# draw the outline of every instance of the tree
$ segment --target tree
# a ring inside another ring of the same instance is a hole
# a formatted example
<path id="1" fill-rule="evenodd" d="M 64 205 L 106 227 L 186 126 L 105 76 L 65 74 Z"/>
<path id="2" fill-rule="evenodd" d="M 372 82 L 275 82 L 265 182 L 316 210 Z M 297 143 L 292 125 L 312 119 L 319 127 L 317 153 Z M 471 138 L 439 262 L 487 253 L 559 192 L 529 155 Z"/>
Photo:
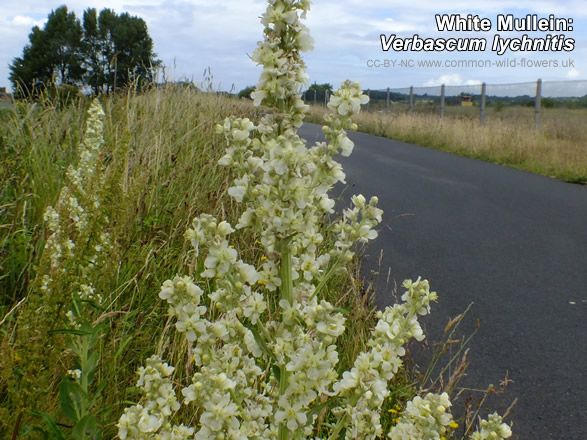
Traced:
<path id="1" fill-rule="evenodd" d="M 333 86 L 329 83 L 325 83 L 321 84 L 313 83 L 308 89 L 305 94 L 307 100 L 312 100 L 316 99 L 316 102 L 320 102 L 325 103 L 325 96 L 327 92 L 329 96 L 332 94 Z"/>
<path id="2" fill-rule="evenodd" d="M 88 8 L 83 15 L 83 26 L 73 12 L 69 12 L 66 6 L 62 6 L 50 13 L 48 20 L 43 29 L 35 26 L 29 36 L 29 43 L 24 47 L 22 57 L 15 58 L 10 66 L 10 80 L 15 90 L 20 90 L 26 94 L 33 94 L 48 84 L 90 87 L 94 94 L 113 91 L 117 87 L 125 87 L 132 83 L 140 87 L 154 79 L 154 71 L 161 63 L 153 52 L 153 42 L 149 35 L 146 23 L 140 18 L 124 13 L 118 15 L 110 9 L 104 9 L 98 14 L 95 8 Z"/>
<path id="3" fill-rule="evenodd" d="M 333 88 L 333 86 L 329 83 L 318 84 L 314 82 L 308 89 L 308 91 L 312 91 L 315 90 L 318 92 L 326 92 L 324 91 L 332 92 Z"/>
<path id="4" fill-rule="evenodd" d="M 146 23 L 141 18 L 130 16 L 127 12 L 118 16 L 110 33 L 115 52 L 115 80 L 114 88 L 118 84 L 128 84 L 137 81 L 142 81 L 151 82 L 154 78 L 153 71 L 161 62 L 154 60 L 152 56 L 153 44 L 152 40 L 149 36 Z"/>
<path id="5" fill-rule="evenodd" d="M 247 86 L 238 93 L 238 97 L 241 98 L 246 98 L 251 99 L 250 94 L 255 90 L 255 86 Z"/>
<path id="6" fill-rule="evenodd" d="M 30 43 L 24 47 L 22 56 L 15 59 L 10 67 L 10 79 L 15 90 L 30 94 L 35 90 L 54 82 L 62 84 L 76 84 L 80 82 L 83 72 L 80 55 L 82 31 L 81 27 L 73 12 L 69 13 L 66 6 L 62 6 L 50 13 L 47 22 L 42 30 L 37 25 L 33 28 L 29 38 Z"/>
<path id="7" fill-rule="evenodd" d="M 83 15 L 83 29 L 84 35 L 82 43 L 82 51 L 84 55 L 85 69 L 84 82 L 92 88 L 94 94 L 98 94 L 105 82 L 103 42 L 98 24 L 98 16 L 95 8 L 88 8 Z"/>
<path id="8" fill-rule="evenodd" d="M 81 25 L 74 12 L 68 12 L 67 6 L 61 6 L 50 14 L 47 22 L 44 28 L 44 35 L 49 51 L 47 55 L 47 59 L 51 64 L 53 73 L 60 84 L 68 84 L 72 85 L 81 83 L 83 74 L 81 46 L 83 33 Z"/>

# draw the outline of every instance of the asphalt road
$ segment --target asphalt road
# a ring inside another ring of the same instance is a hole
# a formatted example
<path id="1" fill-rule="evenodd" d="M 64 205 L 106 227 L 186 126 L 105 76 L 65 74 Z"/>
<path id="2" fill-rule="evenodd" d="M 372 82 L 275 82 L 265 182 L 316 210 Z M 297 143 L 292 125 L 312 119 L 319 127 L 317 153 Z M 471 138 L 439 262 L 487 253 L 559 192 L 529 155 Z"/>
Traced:
<path id="1" fill-rule="evenodd" d="M 341 159 L 347 178 L 346 196 L 361 193 L 367 197 L 377 195 L 384 215 L 378 238 L 370 244 L 364 265 L 365 274 L 372 269 L 380 272 L 377 293 L 377 305 L 383 307 L 394 302 L 393 291 L 406 278 L 425 277 L 439 296 L 425 327 L 428 341 L 437 340 L 448 322 L 473 302 L 460 334 L 471 332 L 478 317 L 481 325 L 471 344 L 470 367 L 461 385 L 484 390 L 489 384 L 498 385 L 507 372 L 513 383 L 507 387 L 505 397 L 491 400 L 494 409 L 503 412 L 515 397 L 519 399 L 508 421 L 514 421 L 514 438 L 527 439 L 587 440 L 587 188 L 497 165 L 360 133 L 349 133 L 356 147 L 351 157 Z M 320 126 L 305 123 L 298 133 L 310 142 L 322 139 Z M 381 267 L 377 264 L 382 249 L 383 255 Z"/>

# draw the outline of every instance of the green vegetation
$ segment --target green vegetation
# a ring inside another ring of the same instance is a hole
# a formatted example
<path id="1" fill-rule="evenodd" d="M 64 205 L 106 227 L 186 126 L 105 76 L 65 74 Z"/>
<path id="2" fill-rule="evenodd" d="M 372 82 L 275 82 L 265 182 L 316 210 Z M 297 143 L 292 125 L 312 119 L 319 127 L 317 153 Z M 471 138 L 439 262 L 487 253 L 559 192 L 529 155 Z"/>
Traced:
<path id="1" fill-rule="evenodd" d="M 29 36 L 29 43 L 24 47 L 22 56 L 15 58 L 10 67 L 10 80 L 15 91 L 22 95 L 33 95 L 52 85 L 67 85 L 79 87 L 91 87 L 95 95 L 101 92 L 108 93 L 118 87 L 124 87 L 132 83 L 139 87 L 154 80 L 154 70 L 160 63 L 153 52 L 153 43 L 148 33 L 146 22 L 140 18 L 124 13 L 119 15 L 109 9 L 104 9 L 98 14 L 95 8 L 88 8 L 83 15 L 83 23 L 64 5 L 49 13 L 48 21 L 41 30 L 36 25 Z"/>
<path id="2" fill-rule="evenodd" d="M 55 106 L 50 96 L 36 103 L 20 102 L 0 113 L 0 176 L 5 183 L 0 191 L 0 437 L 43 438 L 42 430 L 51 438 L 76 438 L 74 427 L 103 432 L 103 438 L 113 438 L 117 430 L 115 424 L 127 405 L 138 400 L 140 391 L 134 387 L 137 369 L 152 352 L 165 352 L 170 362 L 176 365 L 178 374 L 184 374 L 187 367 L 178 361 L 186 356 L 187 345 L 182 336 L 169 330 L 173 324 L 166 316 L 167 305 L 158 296 L 162 282 L 177 273 L 187 273 L 193 260 L 184 236 L 193 218 L 205 212 L 235 223 L 240 213 L 237 205 L 227 195 L 230 179 L 227 169 L 216 164 L 225 151 L 225 139 L 215 134 L 215 124 L 229 114 L 251 118 L 256 109 L 247 101 L 172 85 L 151 90 L 145 94 L 114 95 L 101 100 L 105 109 L 104 142 L 98 161 L 103 164 L 104 192 L 100 212 L 110 218 L 106 226 L 94 222 L 87 239 L 104 232 L 110 233 L 112 246 L 99 270 L 88 280 L 104 300 L 96 307 L 86 300 L 73 301 L 92 318 L 76 335 L 59 330 L 69 327 L 67 313 L 71 306 L 75 280 L 69 277 L 57 278 L 52 290 L 54 310 L 49 314 L 41 288 L 48 256 L 44 249 L 51 232 L 42 219 L 48 206 L 58 204 L 58 197 L 66 183 L 66 171 L 69 165 L 77 166 L 80 143 L 84 137 L 88 101 L 82 99 L 74 106 Z M 339 372 L 350 369 L 357 355 L 364 349 L 375 321 L 371 295 L 358 280 L 358 264 L 348 273 L 332 278 L 323 288 L 324 299 L 349 312 L 345 331 L 338 340 Z M 395 376 L 392 395 L 386 400 L 381 424 L 386 430 L 391 428 L 421 382 L 413 377 L 414 371 L 401 371 Z M 245 232 L 234 236 L 241 255 L 251 261 L 262 261 L 261 249 Z M 67 372 L 79 369 L 87 379 L 77 388 L 67 376 Z M 73 402 L 84 404 L 81 415 L 72 410 Z M 438 371 L 425 374 L 437 381 Z"/>
<path id="3" fill-rule="evenodd" d="M 305 98 L 306 102 L 324 103 L 326 98 L 327 92 L 329 96 L 332 95 L 333 90 L 333 86 L 329 83 L 325 83 L 321 84 L 313 83 L 305 92 Z"/>
<path id="4" fill-rule="evenodd" d="M 250 98 L 251 93 L 255 90 L 255 86 L 247 86 L 238 93 L 238 97 L 241 98 L 246 98 L 250 99 L 251 97 Z"/>
<path id="5" fill-rule="evenodd" d="M 161 283 L 175 273 L 185 272 L 191 259 L 184 235 L 191 219 L 202 213 L 212 213 L 218 218 L 236 223 L 239 212 L 226 193 L 229 180 L 226 168 L 216 166 L 225 149 L 224 140 L 214 134 L 215 124 L 229 114 L 252 117 L 254 110 L 250 102 L 219 95 L 202 93 L 190 88 L 167 87 L 155 89 L 143 95 L 112 96 L 102 99 L 106 114 L 104 133 L 105 141 L 99 160 L 104 164 L 105 198 L 102 208 L 111 223 L 90 233 L 109 232 L 113 246 L 99 272 L 93 275 L 93 287 L 103 298 L 101 309 L 94 309 L 93 314 L 100 335 L 93 331 L 75 336 L 60 333 L 68 324 L 66 315 L 71 303 L 71 278 L 58 279 L 53 289 L 55 310 L 48 314 L 40 288 L 44 249 L 49 232 L 42 219 L 47 207 L 55 204 L 66 181 L 65 174 L 69 165 L 78 163 L 78 147 L 83 137 L 88 101 L 77 101 L 77 106 L 56 107 L 48 96 L 37 104 L 22 102 L 0 113 L 0 176 L 5 184 L 0 191 L 0 326 L 2 342 L 0 350 L 0 437 L 8 438 L 17 431 L 25 438 L 38 438 L 40 430 L 51 431 L 46 420 L 54 420 L 65 438 L 72 438 L 72 414 L 61 390 L 67 371 L 80 364 L 80 359 L 99 359 L 87 387 L 88 395 L 98 397 L 91 410 L 106 438 L 112 438 L 116 431 L 115 424 L 127 402 L 139 398 L 135 384 L 136 370 L 157 347 L 163 347 L 172 361 L 182 358 L 187 347 L 181 336 L 170 335 L 165 303 L 158 298 Z M 341 369 L 348 369 L 367 339 L 374 318 L 368 295 L 364 296 L 355 272 L 333 279 L 326 287 L 326 297 L 337 306 L 349 310 L 347 330 L 341 339 Z M 252 260 L 261 258 L 257 245 L 242 234 L 237 241 L 243 255 Z M 409 390 L 409 382 L 400 374 L 398 378 Z"/>
<path id="6" fill-rule="evenodd" d="M 138 364 L 159 342 L 155 336 L 165 328 L 164 306 L 157 297 L 161 282 L 183 266 L 187 254 L 183 235 L 190 219 L 201 212 L 213 212 L 220 218 L 234 218 L 234 207 L 222 196 L 226 189 L 227 174 L 215 166 L 225 147 L 214 134 L 214 126 L 228 114 L 250 115 L 251 109 L 246 103 L 225 97 L 172 87 L 153 91 L 145 95 L 114 96 L 103 101 L 107 116 L 105 123 L 105 143 L 100 160 L 104 165 L 106 201 L 102 206 L 111 223 L 105 228 L 92 233 L 110 232 L 114 248 L 92 285 L 105 298 L 100 315 L 106 330 L 95 345 L 100 360 L 94 384 L 108 380 L 96 409 L 110 439 L 114 427 L 108 426 L 122 410 L 120 406 L 132 389 Z M 38 279 L 48 232 L 43 225 L 43 216 L 48 205 L 54 205 L 63 186 L 67 167 L 78 162 L 77 153 L 82 136 L 87 103 L 79 100 L 78 107 L 53 107 L 49 98 L 38 104 L 22 102 L 0 114 L 0 176 L 5 184 L 0 191 L 0 314 L 2 337 L 0 375 L 0 437 L 7 439 L 18 426 L 23 434 L 43 424 L 41 419 L 32 418 L 30 410 L 44 411 L 59 418 L 58 388 L 65 371 L 72 368 L 72 352 L 57 350 L 65 345 L 64 335 L 47 333 L 66 326 L 65 313 L 69 308 L 72 293 L 68 278 L 61 280 L 61 291 L 54 287 L 56 311 L 48 314 L 33 306 L 41 294 Z M 31 330 L 35 341 L 22 340 Z"/>

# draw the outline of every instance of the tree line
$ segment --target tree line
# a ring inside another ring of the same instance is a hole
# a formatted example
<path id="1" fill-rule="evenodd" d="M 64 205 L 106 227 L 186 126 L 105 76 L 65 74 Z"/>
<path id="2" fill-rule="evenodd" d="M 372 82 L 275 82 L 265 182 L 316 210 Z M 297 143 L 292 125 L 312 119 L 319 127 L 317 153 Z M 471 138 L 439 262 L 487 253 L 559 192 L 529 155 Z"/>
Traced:
<path id="1" fill-rule="evenodd" d="M 9 78 L 17 95 L 32 95 L 50 85 L 62 86 L 67 85 L 90 89 L 94 94 L 111 92 L 117 88 L 134 82 L 139 87 L 154 80 L 155 70 L 161 64 L 153 50 L 153 43 L 144 20 L 126 13 L 117 14 L 110 9 L 102 9 L 98 15 L 96 8 L 89 8 L 83 12 L 83 22 L 79 20 L 73 11 L 69 12 L 67 6 L 61 6 L 50 13 L 42 30 L 36 25 L 29 34 L 29 43 L 25 46 L 21 57 L 15 58 L 9 67 L 10 73 Z"/>

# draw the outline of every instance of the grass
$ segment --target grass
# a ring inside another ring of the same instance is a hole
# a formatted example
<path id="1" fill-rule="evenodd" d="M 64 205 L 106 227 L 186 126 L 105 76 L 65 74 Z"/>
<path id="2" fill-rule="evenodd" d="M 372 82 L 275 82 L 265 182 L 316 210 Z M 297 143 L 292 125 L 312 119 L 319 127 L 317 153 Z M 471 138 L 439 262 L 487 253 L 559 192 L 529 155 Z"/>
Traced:
<path id="1" fill-rule="evenodd" d="M 187 253 L 183 235 L 192 218 L 202 212 L 210 212 L 222 218 L 234 218 L 235 208 L 223 195 L 229 177 L 215 165 L 224 148 L 214 133 L 214 126 L 229 114 L 252 115 L 249 103 L 211 94 L 201 94 L 188 89 L 169 88 L 140 95 L 132 94 L 105 99 L 103 103 L 107 113 L 104 158 L 110 194 L 107 207 L 118 258 L 109 265 L 107 277 L 95 281 L 95 286 L 107 299 L 105 313 L 113 313 L 108 320 L 109 331 L 99 342 L 100 367 L 97 375 L 109 382 L 101 403 L 108 438 L 113 436 L 113 425 L 130 396 L 126 391 L 134 385 L 136 369 L 160 343 L 158 338 L 166 324 L 165 307 L 157 296 L 161 283 L 184 269 Z M 14 333 L 17 314 L 24 314 L 25 305 L 9 313 L 22 299 L 38 293 L 32 290 L 35 269 L 44 244 L 42 216 L 47 206 L 54 203 L 64 182 L 64 172 L 68 164 L 76 161 L 75 152 L 81 138 L 87 104 L 82 101 L 75 107 L 59 109 L 46 102 L 41 105 L 19 103 L 13 110 L 2 114 L 2 158 L 0 173 L 7 184 L 1 189 L 0 263 L 2 278 L 0 285 L 2 331 L 6 345 L 18 338 Z M 0 388 L 0 400 L 6 411 L 0 424 L 6 431 L 2 437 L 8 437 L 16 425 L 16 413 L 6 406 L 9 382 L 4 376 Z M 39 409 L 54 414 L 58 404 L 55 389 L 39 399 Z M 41 373 L 52 376 L 48 382 L 56 386 L 56 377 L 63 374 L 67 357 L 65 353 L 54 370 Z M 21 423 L 23 431 L 38 421 L 24 418 Z M 27 353 L 19 353 L 24 360 Z M 13 366 L 19 367 L 18 359 Z"/>
<path id="2" fill-rule="evenodd" d="M 540 131 L 534 129 L 534 109 L 527 107 L 488 108 L 484 125 L 479 124 L 478 108 L 447 106 L 444 118 L 440 119 L 435 108 L 417 107 L 412 115 L 406 113 L 403 108 L 392 107 L 390 113 L 364 111 L 355 118 L 360 131 L 375 135 L 446 151 L 486 161 L 513 167 L 575 183 L 587 184 L 587 130 L 584 122 L 587 115 L 587 110 L 581 109 L 546 108 L 542 110 Z M 325 110 L 323 106 L 312 106 L 311 115 L 314 122 L 321 122 Z"/>
<path id="3" fill-rule="evenodd" d="M 105 380 L 106 386 L 100 395 L 97 412 L 104 424 L 104 438 L 113 438 L 116 432 L 114 425 L 129 401 L 136 401 L 139 395 L 134 387 L 137 369 L 147 357 L 159 350 L 180 374 L 186 368 L 177 362 L 185 357 L 187 345 L 181 336 L 168 330 L 172 324 L 166 316 L 167 307 L 158 297 L 161 283 L 177 274 L 187 274 L 192 256 L 183 235 L 193 218 L 204 212 L 234 223 L 239 213 L 237 207 L 226 194 L 230 177 L 225 168 L 215 165 L 226 147 L 214 131 L 215 125 L 230 114 L 255 118 L 255 109 L 248 101 L 176 87 L 153 90 L 144 94 L 119 95 L 101 100 L 106 112 L 103 160 L 108 194 L 104 207 L 111 221 L 109 229 L 115 244 L 114 254 L 93 285 L 106 299 L 102 317 L 105 329 L 96 346 L 99 358 L 95 384 Z M 71 365 L 71 352 L 56 350 L 61 342 L 46 332 L 64 326 L 57 316 L 47 317 L 31 306 L 38 294 L 35 282 L 46 237 L 42 219 L 46 207 L 55 203 L 62 188 L 67 165 L 77 162 L 76 150 L 83 133 L 88 102 L 82 100 L 74 106 L 61 108 L 47 100 L 41 104 L 19 103 L 0 113 L 0 175 L 5 183 L 0 190 L 0 337 L 2 341 L 0 363 L 0 437 L 9 438 L 18 430 L 23 438 L 36 438 L 35 427 L 43 426 L 42 419 L 30 416 L 31 409 L 47 412 L 67 426 L 67 421 L 59 409 L 58 387 L 60 379 Z M 331 280 L 326 295 L 330 301 L 349 311 L 347 331 L 340 339 L 341 370 L 349 369 L 355 357 L 362 349 L 374 320 L 372 308 L 354 272 Z M 250 237 L 240 234 L 237 245 L 247 261 L 254 261 L 261 256 Z M 19 397 L 29 385 L 33 389 L 47 383 L 46 388 L 26 402 Z M 24 326 L 38 335 L 37 345 L 28 340 L 19 340 Z M 42 370 L 39 365 L 54 351 L 55 363 Z M 27 373 L 32 382 L 26 385 Z"/>
<path id="4" fill-rule="evenodd" d="M 224 139 L 215 134 L 215 125 L 229 115 L 256 118 L 257 112 L 250 101 L 199 92 L 190 88 L 170 87 L 154 89 L 144 94 L 129 93 L 101 99 L 106 115 L 102 160 L 107 191 L 104 209 L 110 219 L 108 230 L 115 245 L 111 257 L 92 284 L 104 298 L 105 309 L 99 311 L 103 329 L 95 347 L 99 360 L 93 384 L 104 383 L 95 411 L 102 423 L 104 438 L 113 438 L 117 431 L 115 424 L 126 406 L 138 400 L 140 394 L 135 385 L 137 368 L 152 354 L 157 352 L 176 367 L 176 377 L 185 377 L 188 346 L 166 314 L 167 306 L 158 296 L 161 284 L 176 275 L 191 274 L 193 254 L 183 236 L 193 218 L 204 212 L 235 224 L 240 209 L 226 194 L 230 179 L 227 168 L 217 166 L 217 161 L 224 153 Z M 0 437 L 39 438 L 36 428 L 45 427 L 42 418 L 31 416 L 31 410 L 42 411 L 54 416 L 69 439 L 68 422 L 60 408 L 59 383 L 72 361 L 72 351 L 62 349 L 63 341 L 48 331 L 63 327 L 63 310 L 50 317 L 31 305 L 43 300 L 37 288 L 46 234 L 42 218 L 47 206 L 54 205 L 65 182 L 65 169 L 77 160 L 78 145 L 83 137 L 88 102 L 83 100 L 70 107 L 57 106 L 48 98 L 39 104 L 21 102 L 0 113 L 0 176 L 5 183 L 0 193 Z M 364 348 L 375 320 L 371 292 L 360 283 L 358 259 L 349 272 L 332 278 L 324 290 L 325 299 L 347 311 L 346 331 L 339 339 L 339 372 L 350 369 L 356 357 Z M 385 403 L 381 422 L 387 431 L 420 385 L 413 368 L 407 367 L 395 377 L 391 398 Z M 255 263 L 261 259 L 261 250 L 246 232 L 235 233 L 235 245 L 246 262 Z M 71 294 L 64 282 L 63 297 L 66 302 Z M 178 392 L 186 384 L 176 382 Z M 195 414 L 183 414 L 188 422 Z M 26 340 L 27 331 L 35 337 Z"/>

